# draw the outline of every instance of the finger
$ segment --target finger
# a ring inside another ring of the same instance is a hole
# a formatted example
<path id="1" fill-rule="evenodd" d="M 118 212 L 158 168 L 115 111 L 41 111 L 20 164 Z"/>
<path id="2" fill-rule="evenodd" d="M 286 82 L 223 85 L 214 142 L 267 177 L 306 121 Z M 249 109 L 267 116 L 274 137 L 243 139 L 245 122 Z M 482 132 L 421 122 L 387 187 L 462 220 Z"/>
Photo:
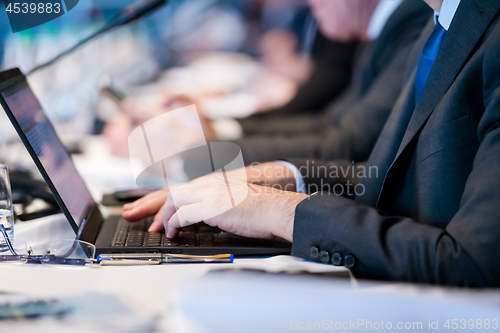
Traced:
<path id="1" fill-rule="evenodd" d="M 165 200 L 165 194 L 159 195 L 144 201 L 139 204 L 138 205 L 123 212 L 123 217 L 129 221 L 134 222 L 149 216 L 153 216 L 159 211 L 163 204 Z"/>
<path id="2" fill-rule="evenodd" d="M 185 206 L 195 204 L 201 202 L 198 193 L 202 191 L 193 191 L 192 187 L 188 185 L 182 186 L 177 186 L 173 188 L 169 193 L 166 201 L 165 201 L 162 219 L 165 230 L 168 230 L 168 226 L 169 222 L 174 214 L 180 209 Z M 172 237 L 175 237 L 176 233 L 175 231 L 172 235 Z"/>
<path id="3" fill-rule="evenodd" d="M 132 202 L 127 204 L 123 205 L 123 209 L 125 210 L 129 210 L 135 207 L 145 201 L 148 200 L 148 196 L 157 193 L 155 192 L 152 193 L 147 195 Z"/>
<path id="4" fill-rule="evenodd" d="M 129 209 L 133 208 L 135 202 L 131 202 L 133 203 L 128 203 L 123 205 L 123 209 L 125 210 L 129 210 Z"/>
<path id="5" fill-rule="evenodd" d="M 167 233 L 167 238 L 173 238 L 177 235 L 180 228 L 189 225 L 203 221 L 203 217 L 210 213 L 208 207 L 202 203 L 198 203 L 194 204 L 188 205 L 181 207 L 175 212 L 164 226 Z"/>
<path id="6" fill-rule="evenodd" d="M 176 209 L 171 193 L 169 193 L 162 210 L 163 210 L 161 217 L 161 222 L 166 231 L 167 230 L 168 222 L 175 213 L 177 209 Z"/>
<path id="7" fill-rule="evenodd" d="M 163 221 L 162 217 L 163 218 L 164 207 L 163 205 L 155 216 L 154 220 L 150 227 L 149 226 L 148 232 L 159 232 L 164 229 Z"/>
<path id="8" fill-rule="evenodd" d="M 165 220 L 163 221 L 165 230 L 166 230 L 166 234 L 167 238 L 175 238 L 178 234 L 180 227 L 180 225 L 179 220 L 177 216 L 177 212 L 173 214 L 173 216 L 167 221 Z"/>
<path id="9" fill-rule="evenodd" d="M 128 210 L 132 209 L 137 206 L 150 201 L 155 200 L 159 197 L 165 197 L 166 199 L 166 195 L 165 190 L 160 190 L 148 194 L 145 196 L 131 203 L 125 204 L 123 207 L 124 210 Z"/>
<path id="10" fill-rule="evenodd" d="M 124 218 L 130 222 L 134 222 L 143 219 L 143 218 L 155 215 L 161 207 L 161 205 L 151 204 L 147 204 L 140 206 L 128 211 L 124 211 L 122 215 Z"/>
<path id="11" fill-rule="evenodd" d="M 128 206 L 129 210 L 139 206 L 147 204 L 156 203 L 161 203 L 161 204 L 165 201 L 168 194 L 168 189 L 157 191 L 156 191 L 145 196 L 135 201 Z"/>

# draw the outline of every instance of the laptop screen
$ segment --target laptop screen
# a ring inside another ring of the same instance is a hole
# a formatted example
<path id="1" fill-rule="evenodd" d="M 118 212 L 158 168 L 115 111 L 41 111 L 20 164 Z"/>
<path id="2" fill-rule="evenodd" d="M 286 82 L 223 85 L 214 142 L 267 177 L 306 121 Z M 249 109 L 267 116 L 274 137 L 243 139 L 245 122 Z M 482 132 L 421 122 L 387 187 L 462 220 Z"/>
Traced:
<path id="1" fill-rule="evenodd" d="M 43 111 L 25 79 L 2 90 L 2 97 L 19 124 L 29 143 L 49 177 L 62 200 L 78 227 L 89 206 L 95 204 L 83 180 L 77 171 L 68 152 L 58 137 L 51 123 Z"/>

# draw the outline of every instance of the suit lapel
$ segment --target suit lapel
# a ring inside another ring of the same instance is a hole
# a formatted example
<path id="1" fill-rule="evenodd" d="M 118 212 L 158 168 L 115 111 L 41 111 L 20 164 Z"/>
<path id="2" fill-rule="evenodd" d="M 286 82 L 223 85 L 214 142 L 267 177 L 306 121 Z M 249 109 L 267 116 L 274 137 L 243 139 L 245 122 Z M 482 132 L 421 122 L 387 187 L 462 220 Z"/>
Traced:
<path id="1" fill-rule="evenodd" d="M 414 70 L 414 74 L 410 77 L 410 81 L 406 84 L 389 117 L 372 151 L 367 163 L 368 167 L 373 166 L 377 168 L 377 177 L 368 177 L 363 179 L 362 182 L 366 190 L 365 195 L 356 197 L 357 202 L 370 206 L 375 206 L 378 200 L 387 174 L 393 162 L 410 117 L 414 108 L 414 98 L 407 98 L 407 96 L 414 96 L 413 82 L 416 74 Z"/>
<path id="2" fill-rule="evenodd" d="M 438 56 L 420 100 L 415 106 L 414 101 L 414 83 L 416 75 L 416 67 L 413 71 L 410 80 L 402 93 L 399 104 L 395 106 L 370 157 L 368 164 L 379 166 L 379 173 L 383 178 L 365 180 L 368 190 L 366 198 L 357 198 L 357 201 L 371 206 L 379 204 L 388 175 L 403 152 L 425 123 L 462 69 L 486 30 L 500 10 L 500 0 L 462 0 L 451 26 L 443 42 L 441 50 Z M 432 31 L 434 25 L 430 24 L 424 30 L 415 48 L 415 52 L 421 53 L 425 43 Z M 470 28 L 465 32 L 460 27 Z"/>
<path id="3" fill-rule="evenodd" d="M 396 159 L 398 158 L 430 116 L 437 105 L 458 75 L 481 38 L 484 33 L 500 9 L 500 1 L 482 0 L 462 0 L 451 26 L 444 39 L 440 51 L 423 92 L 422 96 L 416 106 L 405 133 L 397 154 Z M 460 28 L 464 26 L 471 28 L 466 32 Z M 474 22 L 473 26 L 469 22 Z"/>

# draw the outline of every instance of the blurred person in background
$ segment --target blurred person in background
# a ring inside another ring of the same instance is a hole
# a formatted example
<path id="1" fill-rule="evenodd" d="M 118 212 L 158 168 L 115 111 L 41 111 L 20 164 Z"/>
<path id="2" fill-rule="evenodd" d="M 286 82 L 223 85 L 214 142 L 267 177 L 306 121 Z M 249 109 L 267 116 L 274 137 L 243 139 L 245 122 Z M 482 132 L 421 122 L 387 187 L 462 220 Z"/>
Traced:
<path id="1" fill-rule="evenodd" d="M 316 64 L 316 70 L 308 85 L 303 86 L 293 101 L 269 114 L 257 115 L 238 120 L 244 135 L 252 135 L 262 133 L 276 134 L 290 126 L 287 120 L 285 126 L 281 126 L 284 119 L 296 118 L 302 123 L 301 130 L 308 130 L 307 121 L 311 119 L 310 114 L 314 120 L 317 114 L 320 114 L 327 105 L 338 97 L 339 90 L 334 86 L 330 87 L 331 82 L 326 77 L 331 72 L 324 69 L 338 62 L 337 53 L 329 51 L 324 53 L 324 57 Z M 318 42 L 321 46 L 323 34 L 338 50 L 343 44 L 351 48 L 351 62 L 349 68 L 351 75 L 355 65 L 359 60 L 366 47 L 366 43 L 371 39 L 376 39 L 376 35 L 368 36 L 368 30 L 371 24 L 375 9 L 380 1 L 355 1 L 331 1 L 327 2 L 315 1 L 309 1 L 313 12 L 319 24 Z M 372 68 L 373 73 L 377 74 L 380 68 Z M 385 8 L 384 12 L 389 12 L 384 19 L 390 15 L 390 9 Z M 307 114 L 306 118 L 295 116 Z M 384 25 L 378 22 L 379 28 Z M 390 6 L 395 9 L 395 4 Z M 294 128 L 294 132 L 300 129 Z M 309 102 L 304 103 L 304 99 Z"/>
<path id="2" fill-rule="evenodd" d="M 245 22 L 245 13 L 242 12 L 237 0 L 174 0 L 168 4 L 170 14 L 167 21 L 163 16 L 163 29 L 165 29 L 165 38 L 163 42 L 167 48 L 167 52 L 155 55 L 160 58 L 169 58 L 169 62 L 165 68 L 185 66 L 207 53 L 218 52 L 238 52 L 243 46 L 247 30 Z"/>
<path id="3" fill-rule="evenodd" d="M 189 66 L 171 69 L 164 73 L 156 83 L 136 89 L 136 97 L 127 99 L 123 104 L 124 113 L 109 122 L 104 132 L 111 143 L 114 152 L 121 155 L 127 155 L 127 137 L 132 128 L 160 113 L 167 111 L 171 99 L 178 95 L 187 96 L 196 101 L 200 113 L 208 118 L 205 123 L 214 125 L 207 132 L 207 137 L 229 139 L 238 137 L 240 132 L 238 127 L 224 119 L 235 117 L 244 117 L 256 112 L 261 112 L 277 108 L 294 112 L 303 112 L 320 107 L 340 94 L 348 85 L 351 79 L 358 34 L 339 33 L 339 41 L 327 39 L 317 32 L 315 20 L 303 20 L 302 24 L 278 23 L 272 21 L 296 21 L 289 19 L 285 20 L 278 14 L 288 13 L 282 17 L 304 16 L 304 1 L 265 0 L 245 2 L 250 9 L 250 17 L 255 16 L 255 8 L 260 8 L 263 24 L 273 28 L 269 31 L 265 32 L 259 40 L 260 58 L 258 62 L 240 54 L 225 54 L 209 52 L 191 62 Z M 344 19 L 345 10 L 341 6 L 332 19 L 337 20 Z M 247 26 L 249 36 L 254 36 L 256 23 Z M 311 75 L 311 64 L 306 54 L 312 52 L 314 64 Z M 344 30 L 360 29 L 347 25 Z M 298 33 L 293 30 L 302 30 L 302 41 Z M 222 119 L 212 124 L 209 119 Z M 187 59 L 191 59 L 188 52 Z"/>
<path id="4" fill-rule="evenodd" d="M 432 13 L 427 6 L 418 0 L 395 1 L 387 0 L 340 0 L 336 1 L 318 0 L 310 0 L 313 10 L 318 19 L 322 34 L 335 41 L 350 42 L 357 40 L 363 41 L 358 48 L 358 54 L 355 60 L 354 79 L 340 98 L 335 98 L 336 91 L 332 91 L 333 102 L 318 113 L 311 114 L 307 109 L 298 115 L 290 111 L 271 113 L 253 117 L 247 120 L 240 120 L 241 127 L 233 131 L 241 133 L 241 128 L 247 135 L 235 141 L 241 147 L 246 164 L 271 161 L 286 157 L 295 157 L 331 159 L 338 158 L 358 162 L 366 160 L 402 88 L 405 76 L 406 60 L 427 19 Z M 227 130 L 236 124 L 225 121 L 212 121 L 204 119 L 206 139 L 218 138 L 224 140 L 231 139 L 231 134 L 227 135 Z M 207 107 L 215 98 L 200 99 L 193 94 L 187 94 L 197 105 L 200 113 L 214 116 L 206 109 L 224 109 Z M 122 132 L 121 141 L 114 147 L 122 147 L 122 153 L 126 154 L 129 129 Z M 364 121 L 371 123 L 369 132 L 364 128 L 365 133 L 362 140 L 354 140 Z M 136 114 L 143 115 L 148 114 L 148 108 L 141 108 L 136 104 L 131 109 L 142 110 Z M 185 165 L 197 165 L 192 156 L 186 156 Z M 161 107 L 150 107 L 149 112 L 154 109 L 157 115 L 167 110 Z M 160 99 L 152 104 L 161 105 L 166 99 Z M 110 137 L 115 138 L 120 137 L 111 133 Z M 155 115 L 149 113 L 148 119 Z"/>
<path id="5" fill-rule="evenodd" d="M 407 69 L 407 63 L 417 40 L 432 14 L 432 10 L 422 0 L 407 0 L 396 2 L 392 0 L 372 0 L 372 10 L 367 13 L 359 8 L 367 4 L 367 0 L 309 0 L 315 7 L 315 13 L 323 13 L 318 16 L 322 33 L 328 36 L 344 33 L 340 36 L 355 36 L 365 41 L 364 52 L 357 62 L 354 80 L 346 92 L 325 111 L 326 115 L 337 121 L 330 120 L 332 125 L 321 128 L 322 123 L 327 121 L 328 117 L 312 116 L 311 120 L 318 123 L 315 129 L 308 127 L 303 117 L 295 119 L 290 116 L 282 116 L 279 122 L 271 122 L 270 126 L 283 126 L 283 132 L 278 135 L 265 135 L 240 139 L 235 142 L 240 145 L 246 165 L 256 162 L 267 162 L 287 158 L 313 158 L 329 160 L 341 160 L 350 165 L 353 160 L 362 162 L 367 159 L 377 139 L 411 72 Z M 159 191 L 146 198 L 138 205 L 130 207 L 128 217 L 133 220 L 142 214 L 140 209 L 149 207 L 148 211 L 156 212 L 166 199 L 166 192 Z M 353 20 L 344 26 L 328 19 L 338 13 L 337 6 L 344 6 L 341 12 L 364 13 L 365 22 Z M 201 164 L 196 154 L 187 154 L 184 161 L 184 168 L 189 178 L 193 179 L 200 174 L 196 167 Z M 279 161 L 283 174 L 287 174 L 288 162 Z M 204 123 L 206 134 L 210 128 L 210 123 Z M 192 103 L 188 97 L 184 101 L 185 105 Z M 345 32 L 341 27 L 351 27 Z M 376 21 L 378 25 L 369 25 Z M 161 219 L 160 213 L 155 219 Z M 290 130 L 288 135 L 283 133 Z"/>
<path id="6" fill-rule="evenodd" d="M 246 136 L 235 141 L 241 148 L 246 164 L 276 160 L 285 157 L 295 157 L 329 159 L 341 159 L 357 162 L 366 161 L 403 87 L 404 82 L 408 75 L 406 62 L 412 51 L 413 47 L 432 12 L 426 4 L 419 0 L 407 0 L 401 1 L 383 0 L 374 2 L 377 6 L 371 10 L 372 15 L 365 15 L 365 21 L 357 31 L 358 38 L 362 40 L 360 55 L 356 61 L 354 79 L 344 94 L 322 110 L 319 114 L 294 116 L 287 114 L 256 116 L 240 121 Z M 335 11 L 335 6 L 339 1 L 332 2 L 327 0 L 309 0 L 316 12 L 324 14 L 320 18 L 320 26 L 324 34 L 332 35 L 339 28 L 328 19 L 326 13 Z M 362 6 L 366 10 L 366 1 L 349 1 L 347 5 L 352 12 L 360 12 L 356 9 Z M 368 128 L 363 123 L 371 123 Z"/>
<path id="7" fill-rule="evenodd" d="M 252 126 L 259 130 L 260 134 L 248 135 L 234 141 L 241 148 L 246 165 L 278 160 L 284 157 L 330 159 L 340 159 L 352 162 L 363 162 L 367 159 L 407 79 L 407 60 L 416 41 L 432 12 L 426 4 L 419 0 L 394 1 L 390 0 L 374 1 L 371 11 L 366 13 L 367 1 L 345 1 L 345 12 L 364 13 L 364 22 L 358 21 L 350 22 L 343 25 L 333 23 L 329 18 L 343 1 L 311 0 L 316 12 L 320 12 L 320 27 L 325 35 L 333 36 L 333 32 L 340 30 L 340 26 L 351 26 L 353 33 L 360 39 L 365 41 L 361 46 L 361 53 L 356 62 L 354 78 L 346 92 L 318 114 L 308 115 L 271 114 L 254 117 Z M 190 166 L 198 164 L 194 155 L 188 155 L 185 160 L 186 173 L 195 175 Z"/>
<path id="8" fill-rule="evenodd" d="M 500 205 L 500 112 L 500 2 L 487 0 L 424 0 L 434 10 L 407 60 L 409 74 L 404 87 L 365 166 L 345 165 L 342 160 L 289 159 L 292 166 L 287 174 L 278 172 L 289 167 L 276 163 L 247 168 L 250 183 L 238 181 L 228 175 L 211 175 L 177 187 L 175 201 L 166 189 L 125 207 L 124 216 L 134 221 L 158 211 L 151 231 L 165 228 L 169 238 L 176 236 L 181 226 L 200 221 L 243 236 L 261 238 L 280 237 L 292 242 L 292 255 L 316 262 L 348 267 L 356 278 L 442 285 L 471 288 L 498 288 L 500 284 Z M 244 201 L 232 209 L 221 211 L 219 198 L 227 195 L 229 182 L 233 195 L 246 194 Z M 353 181 L 358 181 L 353 200 L 347 199 L 349 182 L 352 190 Z M 254 185 L 251 175 L 265 182 L 268 186 Z M 372 124 L 367 119 L 358 118 L 367 130 Z M 362 139 L 366 131 L 359 131 L 358 138 Z"/>

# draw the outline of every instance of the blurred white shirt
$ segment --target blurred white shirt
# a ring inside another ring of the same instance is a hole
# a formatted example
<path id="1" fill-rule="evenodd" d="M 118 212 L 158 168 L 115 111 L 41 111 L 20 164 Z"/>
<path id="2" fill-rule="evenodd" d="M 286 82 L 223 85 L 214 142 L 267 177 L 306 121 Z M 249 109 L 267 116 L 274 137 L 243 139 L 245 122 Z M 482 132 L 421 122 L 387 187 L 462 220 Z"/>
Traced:
<path id="1" fill-rule="evenodd" d="M 379 4 L 375 10 L 368 27 L 367 34 L 370 40 L 374 40 L 378 38 L 389 18 L 400 5 L 404 0 L 381 0 Z"/>

